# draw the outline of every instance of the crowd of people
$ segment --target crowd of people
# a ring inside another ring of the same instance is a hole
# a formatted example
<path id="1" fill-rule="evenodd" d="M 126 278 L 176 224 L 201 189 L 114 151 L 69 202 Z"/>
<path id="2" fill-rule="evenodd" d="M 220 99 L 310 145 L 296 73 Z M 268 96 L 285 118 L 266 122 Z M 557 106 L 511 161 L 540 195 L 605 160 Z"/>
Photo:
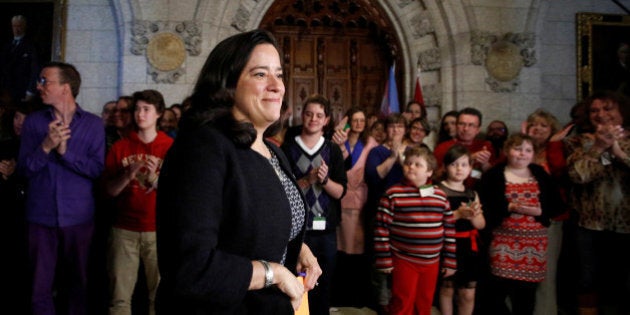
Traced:
<path id="1" fill-rule="evenodd" d="M 384 116 L 351 106 L 341 121 L 333 121 L 330 102 L 322 95 L 311 95 L 303 101 L 300 126 L 289 126 L 290 108 L 284 100 L 285 89 L 277 43 L 269 32 L 256 30 L 229 37 L 216 45 L 203 66 L 191 97 L 167 107 L 160 91 L 142 90 L 104 104 L 100 117 L 83 109 L 75 100 L 80 91 L 81 75 L 73 65 L 61 62 L 46 63 L 38 75 L 34 97 L 3 103 L 0 148 L 0 193 L 7 220 L 2 238 L 11 255 L 9 281 L 11 293 L 3 296 L 25 314 L 128 314 L 141 311 L 150 314 L 291 314 L 307 300 L 310 315 L 328 314 L 336 306 L 368 307 L 380 314 L 430 314 L 436 308 L 443 314 L 630 314 L 630 258 L 622 252 L 630 243 L 630 158 L 630 104 L 624 96 L 603 90 L 575 105 L 570 123 L 562 127 L 555 116 L 540 108 L 524 118 L 520 131 L 510 133 L 504 121 L 492 120 L 482 134 L 483 114 L 473 106 L 445 113 L 435 131 L 431 128 L 424 105 L 410 101 L 403 112 Z"/>

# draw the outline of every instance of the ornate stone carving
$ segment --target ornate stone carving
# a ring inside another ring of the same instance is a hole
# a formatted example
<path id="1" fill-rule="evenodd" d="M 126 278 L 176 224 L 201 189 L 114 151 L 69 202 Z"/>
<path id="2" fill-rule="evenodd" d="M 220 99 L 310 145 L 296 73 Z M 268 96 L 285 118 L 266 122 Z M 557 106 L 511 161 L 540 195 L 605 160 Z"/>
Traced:
<path id="1" fill-rule="evenodd" d="M 411 3 L 415 1 L 416 0 L 399 0 L 398 3 L 398 7 L 402 9 L 403 8 L 410 4 Z"/>
<path id="2" fill-rule="evenodd" d="M 497 80 L 503 82 L 510 81 L 516 78 L 524 64 L 522 56 L 520 55 L 518 47 L 513 43 L 506 41 L 499 41 L 491 46 L 488 52 L 486 60 L 486 69 L 491 76 Z"/>
<path id="3" fill-rule="evenodd" d="M 487 32 L 476 31 L 471 32 L 471 62 L 476 65 L 483 65 L 486 58 L 487 52 L 491 43 L 496 42 L 498 37 Z"/>
<path id="4" fill-rule="evenodd" d="M 147 57 L 150 64 L 157 70 L 165 72 L 176 70 L 182 65 L 186 57 L 186 53 L 183 41 L 177 36 L 172 33 L 165 32 L 163 33 L 159 33 L 152 37 L 147 46 Z"/>
<path id="5" fill-rule="evenodd" d="M 484 65 L 489 75 L 486 82 L 494 92 L 513 92 L 519 84 L 518 76 L 522 68 L 534 65 L 537 61 L 535 57 L 535 35 L 532 33 L 507 33 L 502 36 L 500 36 L 486 32 L 474 31 L 471 35 L 471 60 L 474 65 Z"/>
<path id="6" fill-rule="evenodd" d="M 130 52 L 135 55 L 146 55 L 148 63 L 147 71 L 156 83 L 175 83 L 180 76 L 185 73 L 184 65 L 186 58 L 186 52 L 192 56 L 196 56 L 200 54 L 201 50 L 201 27 L 197 22 L 193 21 L 178 22 L 137 20 L 133 22 L 131 29 L 132 33 Z"/>
<path id="7" fill-rule="evenodd" d="M 240 31 L 243 32 L 247 30 L 247 25 L 251 16 L 250 10 L 245 7 L 241 4 L 240 4 L 233 19 L 232 18 L 231 26 Z"/>
<path id="8" fill-rule="evenodd" d="M 422 51 L 418 53 L 418 66 L 424 71 L 430 71 L 439 70 L 441 67 L 441 56 L 439 48 L 433 48 L 428 50 Z"/>
<path id="9" fill-rule="evenodd" d="M 422 85 L 423 96 L 425 103 L 426 107 L 434 106 L 438 106 L 438 107 L 442 105 L 442 95 L 441 86 L 438 82 L 437 84 Z"/>
<path id="10" fill-rule="evenodd" d="M 499 93 L 507 93 L 515 91 L 517 87 L 520 83 L 520 81 L 518 78 L 508 81 L 499 81 L 492 77 L 488 77 L 485 81 L 490 87 L 492 91 Z"/>
<path id="11" fill-rule="evenodd" d="M 434 31 L 433 23 L 431 21 L 430 16 L 426 11 L 422 11 L 421 13 L 414 16 L 409 20 L 410 28 L 411 28 L 412 36 L 417 39 L 430 33 L 433 33 Z"/>

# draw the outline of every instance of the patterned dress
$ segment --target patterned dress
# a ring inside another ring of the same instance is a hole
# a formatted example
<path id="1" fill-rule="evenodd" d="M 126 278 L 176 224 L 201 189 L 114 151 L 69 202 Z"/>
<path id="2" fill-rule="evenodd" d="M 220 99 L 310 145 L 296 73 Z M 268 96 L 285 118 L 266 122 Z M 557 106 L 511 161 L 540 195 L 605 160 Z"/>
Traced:
<path id="1" fill-rule="evenodd" d="M 493 239 L 490 245 L 491 270 L 494 275 L 504 278 L 529 282 L 540 282 L 545 278 L 546 264 L 547 236 L 547 229 L 532 216 L 515 213 L 510 213 L 493 232 Z M 518 202 L 531 205 L 539 205 L 538 197 L 540 192 L 538 184 L 532 177 L 528 182 L 518 184 L 507 182 L 505 194 L 508 202 Z"/>

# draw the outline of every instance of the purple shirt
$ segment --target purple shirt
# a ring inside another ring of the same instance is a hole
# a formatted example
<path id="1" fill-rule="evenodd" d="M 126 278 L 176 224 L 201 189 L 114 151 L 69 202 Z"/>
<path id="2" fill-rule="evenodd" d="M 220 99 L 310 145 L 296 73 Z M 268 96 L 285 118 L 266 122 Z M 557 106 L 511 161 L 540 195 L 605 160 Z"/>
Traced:
<path id="1" fill-rule="evenodd" d="M 54 120 L 53 107 L 29 114 L 23 125 L 18 163 L 19 172 L 27 178 L 28 184 L 26 206 L 27 221 L 51 227 L 65 227 L 88 223 L 93 221 L 95 206 L 93 187 L 94 180 L 100 176 L 104 168 L 105 146 L 105 136 L 102 121 L 99 117 L 83 110 L 77 104 L 77 109 L 70 124 L 71 136 L 67 143 L 67 151 L 62 157 L 54 149 L 47 155 L 41 145 L 48 132 L 48 124 Z"/>

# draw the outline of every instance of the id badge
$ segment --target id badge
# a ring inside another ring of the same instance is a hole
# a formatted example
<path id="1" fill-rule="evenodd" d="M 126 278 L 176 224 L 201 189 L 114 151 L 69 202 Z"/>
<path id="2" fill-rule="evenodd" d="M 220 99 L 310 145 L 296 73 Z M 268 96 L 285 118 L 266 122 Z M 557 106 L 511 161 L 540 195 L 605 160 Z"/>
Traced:
<path id="1" fill-rule="evenodd" d="M 325 230 L 326 228 L 326 218 L 321 216 L 315 216 L 313 220 L 313 230 Z"/>
<path id="2" fill-rule="evenodd" d="M 477 169 L 473 169 L 471 172 L 470 178 L 471 177 L 475 179 L 481 179 L 482 175 L 482 173 L 481 171 Z"/>
<path id="3" fill-rule="evenodd" d="M 420 187 L 419 188 L 419 192 L 421 197 L 425 197 L 430 196 L 434 194 L 434 187 L 431 185 L 425 185 Z"/>

